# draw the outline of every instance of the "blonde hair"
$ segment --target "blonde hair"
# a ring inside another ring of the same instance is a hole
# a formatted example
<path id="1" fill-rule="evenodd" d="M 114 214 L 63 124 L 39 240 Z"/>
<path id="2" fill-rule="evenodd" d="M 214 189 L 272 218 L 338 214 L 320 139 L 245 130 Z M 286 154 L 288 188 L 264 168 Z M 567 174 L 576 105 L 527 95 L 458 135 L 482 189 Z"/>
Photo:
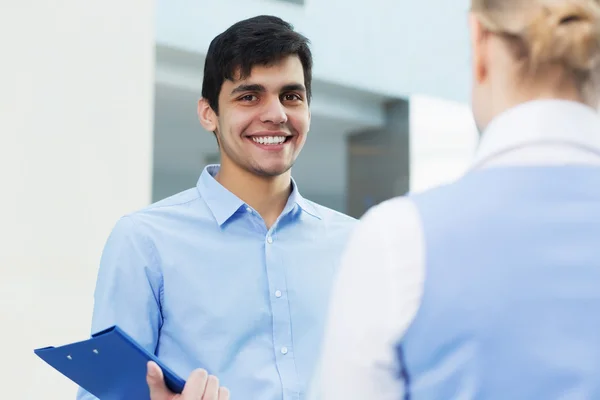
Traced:
<path id="1" fill-rule="evenodd" d="M 580 89 L 597 100 L 600 86 L 600 0 L 473 0 L 471 9 L 485 29 L 507 38 L 516 56 L 528 74 L 534 74 L 550 66 L 560 65 L 581 85 Z"/>

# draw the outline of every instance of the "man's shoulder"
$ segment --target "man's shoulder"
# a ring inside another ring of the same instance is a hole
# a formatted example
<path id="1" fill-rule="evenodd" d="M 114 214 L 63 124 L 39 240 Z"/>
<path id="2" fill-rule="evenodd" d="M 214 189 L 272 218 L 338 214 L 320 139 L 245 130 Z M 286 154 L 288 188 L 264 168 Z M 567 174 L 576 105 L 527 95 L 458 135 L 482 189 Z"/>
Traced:
<path id="1" fill-rule="evenodd" d="M 323 205 L 315 202 L 311 200 L 305 199 L 305 201 L 309 204 L 323 217 L 342 220 L 350 222 L 356 221 L 356 218 L 350 216 L 340 211 L 338 211 Z"/>
<path id="2" fill-rule="evenodd" d="M 125 214 L 120 218 L 119 223 L 122 221 L 130 221 L 129 224 L 133 226 L 159 227 L 165 224 L 169 224 L 173 221 L 178 220 L 185 216 L 188 218 L 194 214 L 201 213 L 202 208 L 195 205 L 201 198 L 196 188 L 192 188 L 180 192 L 137 209 Z"/>
<path id="3" fill-rule="evenodd" d="M 310 200 L 304 199 L 324 221 L 353 225 L 357 222 L 357 219 L 341 212 L 328 207 L 322 205 Z"/>
<path id="4" fill-rule="evenodd" d="M 170 208 L 187 207 L 191 203 L 196 201 L 200 199 L 200 195 L 198 190 L 194 187 L 180 192 L 154 202 L 141 210 L 139 211 L 144 211 L 148 212 L 157 211 L 161 209 Z"/>

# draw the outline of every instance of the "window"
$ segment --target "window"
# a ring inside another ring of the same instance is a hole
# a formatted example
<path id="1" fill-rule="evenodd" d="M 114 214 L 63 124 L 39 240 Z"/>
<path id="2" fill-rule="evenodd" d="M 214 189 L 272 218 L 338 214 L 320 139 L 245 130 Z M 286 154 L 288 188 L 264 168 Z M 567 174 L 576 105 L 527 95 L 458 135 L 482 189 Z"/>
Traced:
<path id="1" fill-rule="evenodd" d="M 478 136 L 469 105 L 423 96 L 413 96 L 410 102 L 410 156 L 411 160 L 410 173 L 410 192 L 419 192 L 454 181 L 466 172 L 472 161 L 478 142 Z"/>

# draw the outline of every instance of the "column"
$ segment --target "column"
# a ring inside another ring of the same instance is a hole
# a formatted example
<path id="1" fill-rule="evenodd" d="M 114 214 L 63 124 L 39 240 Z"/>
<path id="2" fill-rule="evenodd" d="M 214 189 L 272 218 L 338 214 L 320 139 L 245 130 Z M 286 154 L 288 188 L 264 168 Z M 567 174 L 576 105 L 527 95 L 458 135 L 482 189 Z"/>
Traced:
<path id="1" fill-rule="evenodd" d="M 74 399 L 76 386 L 35 356 L 34 348 L 68 343 L 89 337 L 94 285 L 101 251 L 110 229 L 121 215 L 148 204 L 151 196 L 154 48 L 154 1 L 19 0 L 2 2 L 0 9 L 0 41 L 2 52 L 0 83 L 0 318 L 3 353 L 0 371 L 3 399 Z"/>

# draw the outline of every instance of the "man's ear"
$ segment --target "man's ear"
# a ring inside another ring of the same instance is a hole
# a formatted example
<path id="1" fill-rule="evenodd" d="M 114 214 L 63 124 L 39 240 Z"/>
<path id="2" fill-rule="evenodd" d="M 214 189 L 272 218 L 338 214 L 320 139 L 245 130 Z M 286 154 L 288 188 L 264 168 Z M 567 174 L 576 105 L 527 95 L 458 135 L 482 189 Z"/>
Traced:
<path id="1" fill-rule="evenodd" d="M 471 13 L 469 16 L 469 21 L 471 42 L 472 54 L 472 68 L 474 79 L 476 83 L 482 83 L 486 80 L 488 73 L 487 62 L 488 62 L 487 58 L 488 32 L 483 26 L 478 18 L 475 14 Z"/>
<path id="2" fill-rule="evenodd" d="M 218 127 L 218 119 L 216 114 L 206 99 L 202 98 L 198 101 L 197 111 L 199 120 L 204 129 L 210 132 L 216 131 Z"/>

